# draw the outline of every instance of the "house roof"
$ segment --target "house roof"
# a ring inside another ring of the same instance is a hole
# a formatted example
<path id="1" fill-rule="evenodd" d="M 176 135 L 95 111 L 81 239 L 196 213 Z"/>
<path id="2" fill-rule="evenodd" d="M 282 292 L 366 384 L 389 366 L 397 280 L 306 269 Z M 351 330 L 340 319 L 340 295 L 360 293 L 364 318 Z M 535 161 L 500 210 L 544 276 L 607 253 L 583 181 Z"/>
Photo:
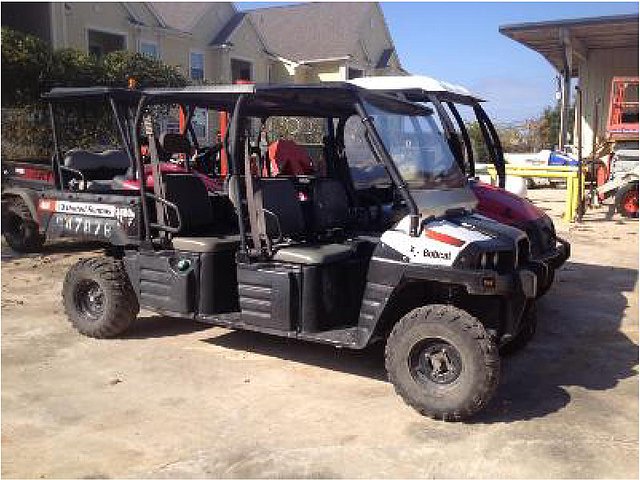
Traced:
<path id="1" fill-rule="evenodd" d="M 184 2 L 151 2 L 153 8 L 161 18 L 165 25 L 176 30 L 183 32 L 190 32 L 198 21 L 212 6 L 210 2 Z"/>
<path id="2" fill-rule="evenodd" d="M 221 45 L 229 43 L 230 39 L 232 35 L 242 22 L 247 15 L 243 12 L 236 13 L 210 43 L 212 45 Z"/>
<path id="3" fill-rule="evenodd" d="M 338 3 L 307 3 L 295 5 L 258 9 L 246 12 L 271 53 L 298 62 L 345 57 L 352 54 L 359 38 L 358 26 L 371 11 L 372 3 L 366 2 L 348 3 L 336 2 Z"/>
<path id="4" fill-rule="evenodd" d="M 638 48 L 639 37 L 638 32 L 639 19 L 637 14 L 572 19 L 505 25 L 499 27 L 500 33 L 516 41 L 541 54 L 560 72 L 563 68 L 563 35 L 579 53 L 584 56 L 589 49 L 608 49 L 628 47 Z M 573 62 L 574 66 L 572 74 L 577 75 L 577 62 Z"/>

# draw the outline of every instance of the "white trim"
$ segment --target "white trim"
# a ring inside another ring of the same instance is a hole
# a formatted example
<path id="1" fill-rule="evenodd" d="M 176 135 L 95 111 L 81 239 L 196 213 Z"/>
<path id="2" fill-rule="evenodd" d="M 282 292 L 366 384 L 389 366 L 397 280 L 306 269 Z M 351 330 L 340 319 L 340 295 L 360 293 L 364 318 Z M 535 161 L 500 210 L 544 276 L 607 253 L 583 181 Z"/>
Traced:
<path id="1" fill-rule="evenodd" d="M 189 49 L 189 56 L 188 61 L 189 69 L 188 73 L 189 78 L 193 80 L 192 75 L 191 77 L 192 67 L 192 54 L 198 54 L 202 55 L 202 68 L 203 76 L 201 80 L 204 81 L 206 78 L 206 56 L 204 51 L 199 49 Z"/>
<path id="2" fill-rule="evenodd" d="M 345 56 L 333 57 L 317 59 L 305 60 L 296 63 L 301 64 L 323 63 L 325 62 L 336 62 L 340 61 L 351 60 L 352 59 L 352 55 L 347 55 Z"/>
<path id="3" fill-rule="evenodd" d="M 95 27 L 91 25 L 85 25 L 84 29 L 85 33 L 85 45 L 87 53 L 89 53 L 89 32 L 91 31 L 99 33 L 104 33 L 123 37 L 124 41 L 124 46 L 123 50 L 129 50 L 129 32 L 118 31 L 114 29 L 99 27 Z"/>

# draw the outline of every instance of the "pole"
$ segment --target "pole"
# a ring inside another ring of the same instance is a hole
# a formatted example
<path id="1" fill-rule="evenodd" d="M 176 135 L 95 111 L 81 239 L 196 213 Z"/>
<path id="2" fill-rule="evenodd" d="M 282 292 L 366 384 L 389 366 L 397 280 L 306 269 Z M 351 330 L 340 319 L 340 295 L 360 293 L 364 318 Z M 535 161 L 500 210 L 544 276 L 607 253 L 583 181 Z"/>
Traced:
<path id="1" fill-rule="evenodd" d="M 576 86 L 576 111 L 577 129 L 576 133 L 577 137 L 578 163 L 578 177 L 577 181 L 578 183 L 577 190 L 578 188 L 577 196 L 578 200 L 576 213 L 577 221 L 581 222 L 584 212 L 584 204 L 582 200 L 583 170 L 582 143 L 582 116 L 583 100 L 581 86 Z"/>

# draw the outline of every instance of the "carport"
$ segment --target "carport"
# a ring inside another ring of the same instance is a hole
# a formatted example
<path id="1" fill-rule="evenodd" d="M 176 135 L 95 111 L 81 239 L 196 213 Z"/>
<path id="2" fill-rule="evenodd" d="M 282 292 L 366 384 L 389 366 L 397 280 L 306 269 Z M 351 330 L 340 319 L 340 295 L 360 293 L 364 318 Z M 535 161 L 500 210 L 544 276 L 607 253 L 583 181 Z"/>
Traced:
<path id="1" fill-rule="evenodd" d="M 638 76 L 638 33 L 639 23 L 637 15 L 610 16 L 505 25 L 499 27 L 499 32 L 537 52 L 547 59 L 559 74 L 561 79 L 561 123 L 559 143 L 561 149 L 567 142 L 568 118 L 571 102 L 571 80 L 577 77 L 583 95 L 582 124 L 582 140 L 583 156 L 591 154 L 594 132 L 598 141 L 604 139 L 612 78 L 620 76 Z M 596 103 L 598 111 L 597 126 L 595 119 Z"/>

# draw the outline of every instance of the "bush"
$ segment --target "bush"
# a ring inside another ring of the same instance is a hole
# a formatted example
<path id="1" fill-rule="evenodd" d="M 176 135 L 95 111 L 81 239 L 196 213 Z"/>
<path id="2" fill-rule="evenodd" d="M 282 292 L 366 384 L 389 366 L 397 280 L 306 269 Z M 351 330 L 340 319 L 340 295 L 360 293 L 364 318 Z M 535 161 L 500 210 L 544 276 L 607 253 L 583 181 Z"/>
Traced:
<path id="1" fill-rule="evenodd" d="M 40 82 L 44 68 L 51 63 L 51 52 L 47 44 L 37 37 L 25 34 L 3 27 L 1 31 L 2 106 L 14 106 L 23 105 L 34 102 L 40 95 Z"/>
<path id="2" fill-rule="evenodd" d="M 2 137 L 2 159 L 12 159 L 45 158 L 51 155 L 51 136 L 45 104 L 40 100 L 42 94 L 54 87 L 79 87 L 102 86 L 127 87 L 129 77 L 135 77 L 139 88 L 154 87 L 180 87 L 189 84 L 188 80 L 177 68 L 138 53 L 123 51 L 112 52 L 100 60 L 77 49 L 60 49 L 52 51 L 47 44 L 37 37 L 2 27 Z M 89 148 L 93 146 L 109 144 L 115 141 L 113 119 L 106 105 L 84 105 L 75 108 L 71 105 L 65 107 L 65 114 L 58 117 L 63 149 L 74 147 Z"/>
<path id="3" fill-rule="evenodd" d="M 165 64 L 159 60 L 137 53 L 126 51 L 116 51 L 106 55 L 103 62 L 104 76 L 103 80 L 105 85 L 127 87 L 128 78 L 133 76 L 136 80 L 139 88 L 158 87 L 181 87 L 185 86 L 189 83 L 186 77 L 176 68 Z"/>
<path id="4" fill-rule="evenodd" d="M 165 64 L 161 61 L 141 54 L 127 51 L 118 51 L 107 54 L 102 60 L 76 49 L 61 49 L 52 51 L 47 44 L 37 37 L 6 28 L 2 28 L 2 107 L 14 107 L 37 103 L 41 94 L 57 86 L 73 87 L 104 86 L 127 87 L 128 77 L 134 77 L 137 81 L 139 88 L 156 87 L 181 87 L 187 85 L 189 81 L 178 68 Z"/>

